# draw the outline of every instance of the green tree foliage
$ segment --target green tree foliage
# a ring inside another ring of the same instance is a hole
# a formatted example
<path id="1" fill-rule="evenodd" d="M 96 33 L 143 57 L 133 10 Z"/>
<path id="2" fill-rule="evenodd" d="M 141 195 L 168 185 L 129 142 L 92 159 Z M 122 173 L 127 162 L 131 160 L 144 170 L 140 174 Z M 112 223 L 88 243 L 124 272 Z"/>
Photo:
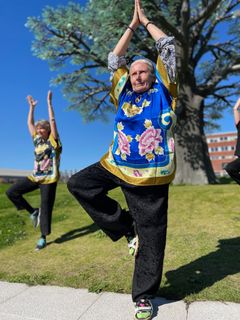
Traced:
<path id="1" fill-rule="evenodd" d="M 240 72 L 240 43 L 239 38 L 240 22 L 240 0 L 156 0 L 146 1 L 142 0 L 142 5 L 148 17 L 168 34 L 175 36 L 177 49 L 177 64 L 180 84 L 179 91 L 177 143 L 183 151 L 179 158 L 189 164 L 193 172 L 199 170 L 205 172 L 205 177 L 198 180 L 212 182 L 214 177 L 208 164 L 207 154 L 203 139 L 204 131 L 204 124 L 214 126 L 213 120 L 220 117 L 223 109 L 233 102 L 229 99 L 240 92 L 239 81 L 235 81 Z M 134 1 L 124 0 L 89 0 L 84 7 L 74 1 L 65 6 L 55 8 L 45 6 L 40 17 L 29 17 L 26 26 L 34 33 L 35 39 L 32 46 L 33 54 L 40 58 L 47 61 L 52 70 L 59 70 L 59 74 L 52 82 L 58 85 L 62 85 L 64 95 L 70 102 L 70 109 L 77 109 L 86 121 L 107 117 L 108 111 L 114 111 L 114 107 L 109 102 L 108 94 L 110 84 L 107 69 L 107 55 L 113 48 L 131 20 L 132 16 Z M 128 51 L 128 58 L 138 54 L 156 60 L 155 44 L 142 26 L 135 33 Z M 192 153 L 196 149 L 196 163 L 192 158 Z M 184 128 L 185 123 L 192 124 Z M 180 178 L 179 182 L 184 182 L 184 178 Z M 189 141 L 190 131 L 192 134 Z M 191 144 L 195 142 L 194 148 Z"/>

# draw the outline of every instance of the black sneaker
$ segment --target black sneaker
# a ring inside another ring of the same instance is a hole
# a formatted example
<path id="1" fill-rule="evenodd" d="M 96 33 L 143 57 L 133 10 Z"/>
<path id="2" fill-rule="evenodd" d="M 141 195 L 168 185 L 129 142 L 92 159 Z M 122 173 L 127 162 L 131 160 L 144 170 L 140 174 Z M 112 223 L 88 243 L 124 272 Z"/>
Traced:
<path id="1" fill-rule="evenodd" d="M 135 315 L 134 319 L 138 320 L 142 319 L 145 320 L 149 320 L 152 318 L 153 312 L 153 307 L 151 301 L 148 299 L 140 299 L 140 300 L 136 302 L 135 307 Z"/>

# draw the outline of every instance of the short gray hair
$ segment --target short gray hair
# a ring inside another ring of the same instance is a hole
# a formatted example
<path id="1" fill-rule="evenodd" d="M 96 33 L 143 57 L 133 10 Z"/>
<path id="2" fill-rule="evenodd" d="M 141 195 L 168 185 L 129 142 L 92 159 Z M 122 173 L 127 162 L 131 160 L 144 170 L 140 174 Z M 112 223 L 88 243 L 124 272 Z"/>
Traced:
<path id="1" fill-rule="evenodd" d="M 130 66 L 130 71 L 131 69 L 131 68 L 134 64 L 138 62 L 142 62 L 146 64 L 147 64 L 147 65 L 152 77 L 154 78 L 156 77 L 155 72 L 155 68 L 151 60 L 150 60 L 146 58 L 140 58 L 142 59 L 138 59 L 132 62 Z"/>

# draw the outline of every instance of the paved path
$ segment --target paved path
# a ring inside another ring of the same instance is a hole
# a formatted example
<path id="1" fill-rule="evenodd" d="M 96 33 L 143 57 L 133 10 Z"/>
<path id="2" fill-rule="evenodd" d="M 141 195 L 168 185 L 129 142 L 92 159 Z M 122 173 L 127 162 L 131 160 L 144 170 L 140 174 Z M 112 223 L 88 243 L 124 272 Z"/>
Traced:
<path id="1" fill-rule="evenodd" d="M 23 284 L 8 283 L 0 281 L 0 320 L 101 320 L 133 320 L 134 307 L 130 295 L 124 294 L 118 294 L 105 292 L 100 294 L 90 293 L 84 289 L 77 289 L 52 286 L 30 286 Z M 153 301 L 154 309 L 154 315 L 153 320 L 240 320 L 240 304 L 219 302 L 195 302 L 189 305 L 186 304 L 182 301 L 170 301 L 158 298 Z"/>

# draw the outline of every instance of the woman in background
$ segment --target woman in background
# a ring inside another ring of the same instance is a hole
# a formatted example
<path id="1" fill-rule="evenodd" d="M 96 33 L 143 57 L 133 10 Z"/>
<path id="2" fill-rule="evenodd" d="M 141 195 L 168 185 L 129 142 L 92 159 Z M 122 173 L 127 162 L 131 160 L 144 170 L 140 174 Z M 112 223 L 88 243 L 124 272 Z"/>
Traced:
<path id="1" fill-rule="evenodd" d="M 41 250 L 47 246 L 46 238 L 51 232 L 51 228 L 52 212 L 54 204 L 57 184 L 59 177 L 59 172 L 60 156 L 62 148 L 57 129 L 52 103 L 52 92 L 48 91 L 47 100 L 49 120 L 40 120 L 34 123 L 34 113 L 37 102 L 31 95 L 27 96 L 27 100 L 29 105 L 28 122 L 28 128 L 33 140 L 35 158 L 33 171 L 31 175 L 16 183 L 9 188 L 6 193 L 8 197 L 16 207 L 18 211 L 25 209 L 29 214 L 29 216 L 35 229 L 40 222 L 41 235 L 36 246 L 36 250 Z M 41 199 L 39 208 L 33 208 L 26 200 L 23 195 L 39 188 L 40 189 Z"/>

